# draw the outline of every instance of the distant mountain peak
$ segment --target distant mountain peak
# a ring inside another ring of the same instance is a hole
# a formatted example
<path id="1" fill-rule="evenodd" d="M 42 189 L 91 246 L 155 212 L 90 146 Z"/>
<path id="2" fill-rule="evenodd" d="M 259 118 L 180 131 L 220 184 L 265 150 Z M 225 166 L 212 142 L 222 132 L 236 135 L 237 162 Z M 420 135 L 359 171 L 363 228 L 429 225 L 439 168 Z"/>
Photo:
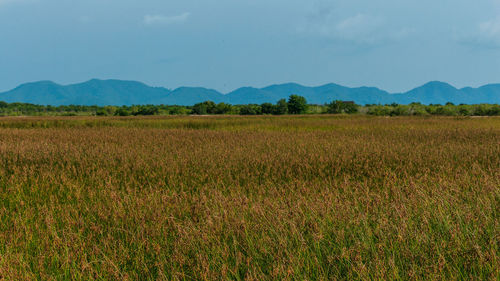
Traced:
<path id="1" fill-rule="evenodd" d="M 298 86 L 299 87 L 304 87 L 303 85 L 293 82 L 286 82 L 288 83 L 275 84 L 271 85 L 271 87 L 274 86 L 279 86 L 290 87 L 290 86 L 294 87 Z"/>
<path id="2" fill-rule="evenodd" d="M 60 85 L 52 81 L 48 80 L 43 80 L 34 82 L 29 82 L 19 85 L 18 87 L 26 86 L 41 85 L 49 85 L 60 86 Z"/>
<path id="3" fill-rule="evenodd" d="M 336 87 L 341 86 L 341 85 L 334 83 L 326 83 L 328 84 L 324 84 L 320 86 L 318 86 L 318 88 L 325 87 Z M 343 85 L 342 87 L 344 87 Z"/>
<path id="4" fill-rule="evenodd" d="M 248 87 L 243 87 L 226 94 L 221 93 L 215 90 L 201 87 L 182 87 L 172 90 L 161 87 L 151 87 L 143 83 L 135 81 L 110 79 L 104 80 L 95 78 L 78 84 L 60 85 L 52 81 L 40 81 L 23 84 L 12 90 L 0 94 L 0 100 L 8 102 L 23 102 L 37 104 L 64 105 L 74 104 L 81 105 L 118 105 L 151 104 L 190 105 L 208 100 L 236 104 L 258 104 L 266 102 L 274 103 L 293 94 L 304 96 L 311 104 L 321 104 L 328 103 L 334 100 L 352 100 L 359 104 L 379 104 L 394 103 L 407 104 L 413 102 L 420 102 L 425 104 L 450 102 L 457 103 L 500 103 L 500 84 L 491 84 L 478 88 L 467 87 L 462 89 L 458 89 L 447 83 L 439 81 L 432 81 L 405 93 L 397 94 L 391 94 L 378 88 L 365 86 L 353 88 L 331 83 L 315 87 L 304 86 L 297 83 L 289 83 L 277 84 L 262 88 Z"/>
<path id="5" fill-rule="evenodd" d="M 437 81 L 433 81 L 429 82 L 418 88 L 425 88 L 429 87 L 436 88 L 451 88 L 456 89 L 455 87 L 450 84 L 446 83 L 447 82 Z"/>
<path id="6" fill-rule="evenodd" d="M 289 82 L 291 83 L 275 84 L 271 85 L 264 88 L 261 89 L 285 88 L 309 88 L 306 86 L 304 86 L 297 83 Z"/>

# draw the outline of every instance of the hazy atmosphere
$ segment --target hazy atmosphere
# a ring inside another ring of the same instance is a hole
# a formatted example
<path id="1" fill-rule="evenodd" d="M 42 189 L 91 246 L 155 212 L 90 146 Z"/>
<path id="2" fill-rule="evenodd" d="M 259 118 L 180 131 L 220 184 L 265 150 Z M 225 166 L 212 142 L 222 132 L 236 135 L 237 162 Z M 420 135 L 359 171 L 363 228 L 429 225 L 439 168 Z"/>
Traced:
<path id="1" fill-rule="evenodd" d="M 317 85 L 333 82 L 349 86 L 376 86 L 391 92 L 403 92 L 432 80 L 446 81 L 457 87 L 477 86 L 500 81 L 500 1 L 492 0 L 444 0 L 440 1 L 420 0 L 349 0 L 337 1 L 257 0 L 253 1 L 205 0 L 160 1 L 100 0 L 72 1 L 50 0 L 0 0 L 0 91 L 8 90 L 28 81 L 49 80 L 64 84 L 79 82 L 94 78 L 108 78 L 138 80 L 154 86 L 173 88 L 181 86 L 201 86 L 227 92 L 242 86 L 261 87 L 276 83 L 296 82 L 308 85 Z"/>
<path id="2" fill-rule="evenodd" d="M 319 280 L 500 280 L 500 0 L 141 0 L 0 0 L 0 280 Z"/>

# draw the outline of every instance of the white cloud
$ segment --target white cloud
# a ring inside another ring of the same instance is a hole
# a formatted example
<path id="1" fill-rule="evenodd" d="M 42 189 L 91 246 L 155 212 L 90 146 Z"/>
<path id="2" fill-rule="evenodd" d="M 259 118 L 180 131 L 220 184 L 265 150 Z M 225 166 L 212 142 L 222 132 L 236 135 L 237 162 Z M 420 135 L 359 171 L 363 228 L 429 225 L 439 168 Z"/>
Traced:
<path id="1" fill-rule="evenodd" d="M 363 45 L 374 45 L 398 39 L 405 37 L 414 31 L 413 29 L 401 27 L 394 28 L 388 25 L 386 19 L 380 16 L 376 16 L 360 13 L 347 17 L 340 18 L 334 14 L 334 10 L 320 10 L 315 14 L 309 16 L 304 24 L 299 27 L 297 31 L 333 39 Z"/>
<path id="2" fill-rule="evenodd" d="M 461 43 L 478 47 L 493 48 L 500 48 L 500 17 L 498 17 L 493 19 L 479 23 L 474 28 L 467 31 L 456 32 L 455 37 L 456 40 Z"/>
<path id="3" fill-rule="evenodd" d="M 486 39 L 495 41 L 500 42 L 500 17 L 498 17 L 498 18 L 480 23 L 479 26 L 479 31 L 481 36 Z"/>
<path id="4" fill-rule="evenodd" d="M 325 31 L 327 36 L 328 35 L 334 36 L 342 39 L 356 42 L 361 43 L 375 43 L 378 39 L 380 29 L 383 25 L 385 21 L 381 18 L 363 14 L 357 14 L 357 15 L 344 19 L 333 26 L 333 28 L 326 27 Z"/>
<path id="5" fill-rule="evenodd" d="M 174 16 L 154 15 L 148 15 L 144 16 L 144 21 L 143 19 L 144 24 L 149 25 L 155 25 L 159 24 L 166 25 L 174 24 L 183 23 L 187 21 L 191 14 L 187 12 L 182 14 Z"/>

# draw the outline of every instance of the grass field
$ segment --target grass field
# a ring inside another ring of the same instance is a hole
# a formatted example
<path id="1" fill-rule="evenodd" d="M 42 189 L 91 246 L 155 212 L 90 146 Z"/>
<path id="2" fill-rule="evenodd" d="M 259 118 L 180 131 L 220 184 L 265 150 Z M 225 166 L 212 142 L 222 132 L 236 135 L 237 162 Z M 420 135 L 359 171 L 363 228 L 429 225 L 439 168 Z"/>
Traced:
<path id="1" fill-rule="evenodd" d="M 319 115 L 292 117 L 189 117 L 135 118 L 0 118 L 0 279 L 13 280 L 354 280 L 500 280 L 500 118 L 429 118 L 341 117 Z"/>

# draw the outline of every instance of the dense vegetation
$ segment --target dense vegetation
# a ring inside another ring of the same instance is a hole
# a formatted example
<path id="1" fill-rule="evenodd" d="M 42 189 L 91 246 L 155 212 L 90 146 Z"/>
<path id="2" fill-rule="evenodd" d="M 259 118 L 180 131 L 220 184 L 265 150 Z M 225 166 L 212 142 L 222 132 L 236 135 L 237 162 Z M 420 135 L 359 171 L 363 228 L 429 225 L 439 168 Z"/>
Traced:
<path id="1" fill-rule="evenodd" d="M 499 238 L 500 220 L 500 118 L 407 117 L 385 118 L 362 116 L 301 115 L 291 116 L 131 117 L 120 118 L 76 117 L 44 117 L 2 118 L 0 124 L 0 279 L 11 280 L 346 280 L 498 280 L 500 276 Z"/>
<path id="2" fill-rule="evenodd" d="M 111 106 L 82 106 L 78 105 L 60 106 L 48 106 L 19 103 L 10 103 L 0 102 L 0 116 L 136 116 L 159 115 L 272 115 L 299 114 L 365 114 L 379 116 L 423 116 L 427 115 L 446 116 L 500 116 L 500 105 L 492 104 L 464 105 L 455 105 L 451 103 L 444 105 L 425 105 L 418 103 L 414 103 L 407 105 L 392 104 L 384 105 L 368 105 L 362 106 L 349 102 L 336 100 L 324 105 L 311 105 L 302 97 L 293 94 L 288 100 L 283 99 L 274 104 L 269 103 L 244 105 L 232 105 L 225 103 L 216 103 L 208 101 L 191 106 L 161 105 Z"/>

